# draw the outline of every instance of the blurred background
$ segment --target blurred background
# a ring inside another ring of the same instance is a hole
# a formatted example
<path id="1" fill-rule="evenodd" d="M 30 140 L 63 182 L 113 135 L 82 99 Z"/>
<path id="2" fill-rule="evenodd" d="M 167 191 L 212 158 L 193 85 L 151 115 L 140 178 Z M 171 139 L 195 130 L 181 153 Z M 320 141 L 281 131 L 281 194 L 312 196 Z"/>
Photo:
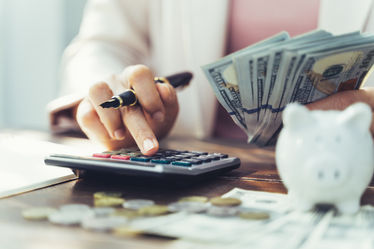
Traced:
<path id="1" fill-rule="evenodd" d="M 58 95 L 59 87 L 59 68 L 60 60 L 63 50 L 78 32 L 83 10 L 86 0 L 0 0 L 0 128 L 28 128 L 42 130 L 48 130 L 48 117 L 46 111 L 46 104 Z"/>

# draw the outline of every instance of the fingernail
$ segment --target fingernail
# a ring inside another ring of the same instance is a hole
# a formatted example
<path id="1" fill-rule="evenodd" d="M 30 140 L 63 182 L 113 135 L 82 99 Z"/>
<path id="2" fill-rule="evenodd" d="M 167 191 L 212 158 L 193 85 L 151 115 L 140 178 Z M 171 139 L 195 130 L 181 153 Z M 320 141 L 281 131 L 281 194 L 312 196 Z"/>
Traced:
<path id="1" fill-rule="evenodd" d="M 155 113 L 152 115 L 152 118 L 156 121 L 160 122 L 164 121 L 165 116 L 163 112 L 160 111 Z"/>
<path id="2" fill-rule="evenodd" d="M 125 131 L 122 129 L 116 129 L 118 130 L 114 131 L 114 138 L 118 140 L 121 140 L 125 138 Z"/>
<path id="3" fill-rule="evenodd" d="M 148 139 L 144 140 L 143 144 L 143 148 L 144 152 L 147 152 L 153 149 L 154 147 L 155 149 L 155 144 L 153 143 L 151 139 Z"/>

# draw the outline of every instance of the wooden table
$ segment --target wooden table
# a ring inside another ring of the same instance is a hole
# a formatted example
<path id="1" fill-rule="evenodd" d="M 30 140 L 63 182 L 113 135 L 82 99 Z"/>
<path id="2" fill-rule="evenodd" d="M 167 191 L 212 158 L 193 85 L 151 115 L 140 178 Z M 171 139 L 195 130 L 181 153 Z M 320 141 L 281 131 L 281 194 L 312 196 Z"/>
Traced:
<path id="1" fill-rule="evenodd" d="M 71 248 L 103 248 L 107 249 L 126 248 L 173 248 L 174 241 L 156 238 L 120 238 L 107 233 L 100 233 L 87 231 L 78 227 L 65 227 L 53 225 L 46 222 L 35 222 L 24 220 L 21 215 L 21 209 L 37 206 L 45 206 L 58 207 L 65 204 L 74 203 L 82 203 L 92 205 L 92 196 L 95 191 L 121 191 L 125 198 L 143 198 L 152 199 L 161 204 L 165 204 L 175 201 L 181 197 L 191 195 L 203 195 L 209 197 L 221 195 L 236 187 L 253 190 L 285 193 L 286 191 L 277 173 L 274 158 L 274 148 L 258 148 L 249 145 L 219 140 L 202 141 L 186 138 L 170 138 L 162 142 L 162 147 L 166 148 L 181 149 L 226 153 L 240 158 L 242 163 L 240 168 L 221 176 L 192 185 L 176 186 L 171 187 L 168 183 L 130 182 L 125 179 L 79 179 L 0 200 L 0 249 L 6 249 L 15 248 L 19 249 L 26 248 L 38 249 Z M 374 204 L 374 188 L 370 186 L 363 196 L 362 202 Z M 66 143 L 66 139 L 44 136 L 45 139 Z M 88 143 L 82 139 L 81 143 Z"/>

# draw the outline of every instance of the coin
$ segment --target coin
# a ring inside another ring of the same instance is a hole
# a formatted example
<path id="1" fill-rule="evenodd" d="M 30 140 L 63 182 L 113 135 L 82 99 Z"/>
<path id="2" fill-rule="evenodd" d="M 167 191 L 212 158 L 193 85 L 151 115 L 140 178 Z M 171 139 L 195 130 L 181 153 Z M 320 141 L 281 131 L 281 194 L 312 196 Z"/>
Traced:
<path id="1" fill-rule="evenodd" d="M 114 208 L 108 207 L 94 207 L 92 210 L 95 214 L 96 217 L 103 217 L 108 216 L 116 211 Z"/>
<path id="2" fill-rule="evenodd" d="M 208 198 L 204 196 L 185 196 L 187 197 L 183 197 L 178 200 L 180 202 L 207 202 L 208 200 Z"/>
<path id="3" fill-rule="evenodd" d="M 38 207 L 34 208 L 26 209 L 22 211 L 22 215 L 25 219 L 32 220 L 46 220 L 50 214 L 51 214 L 58 211 L 57 210 L 53 208 L 47 207 Z"/>
<path id="4" fill-rule="evenodd" d="M 162 215 L 168 213 L 168 206 L 160 205 L 151 205 L 153 206 L 148 206 L 140 208 L 138 211 L 141 216 L 153 216 Z"/>
<path id="5" fill-rule="evenodd" d="M 98 199 L 110 197 L 115 197 L 119 198 L 123 195 L 122 194 L 121 192 L 107 192 L 102 191 L 94 193 L 93 197 L 95 198 L 93 199 Z"/>
<path id="6" fill-rule="evenodd" d="M 60 207 L 60 211 L 64 211 L 71 212 L 75 211 L 78 212 L 82 212 L 90 210 L 90 207 L 88 205 L 82 204 L 66 204 L 68 205 L 63 205 Z"/>
<path id="7" fill-rule="evenodd" d="M 124 203 L 123 202 L 123 207 L 128 209 L 132 209 L 137 210 L 143 207 L 150 206 L 155 204 L 154 201 L 145 199 L 132 199 L 134 200 L 129 200 Z"/>
<path id="8" fill-rule="evenodd" d="M 264 212 L 253 212 L 247 211 L 249 212 L 240 212 L 239 215 L 240 218 L 254 220 L 260 220 L 269 219 L 270 217 L 270 215 L 268 213 Z"/>
<path id="9" fill-rule="evenodd" d="M 222 197 L 215 197 L 210 199 L 211 204 L 215 205 L 216 206 L 237 206 L 241 204 L 241 200 L 240 199 L 227 197 L 226 198 Z"/>
<path id="10" fill-rule="evenodd" d="M 83 228 L 91 230 L 100 231 L 108 231 L 115 228 L 123 225 L 126 224 L 127 220 L 125 218 L 121 217 L 109 216 L 111 217 L 90 217 L 83 219 L 81 224 Z"/>
<path id="11" fill-rule="evenodd" d="M 60 211 L 53 213 L 48 216 L 48 219 L 51 223 L 61 225 L 76 225 L 80 224 L 82 220 L 88 217 L 93 218 L 95 213 L 91 210 L 87 210 L 85 211 Z"/>
<path id="12" fill-rule="evenodd" d="M 122 205 L 125 201 L 123 198 L 115 197 L 102 197 L 104 198 L 94 199 L 94 206 L 97 207 L 111 207 L 118 206 Z"/>
<path id="13" fill-rule="evenodd" d="M 113 234 L 117 236 L 124 237 L 133 237 L 138 236 L 143 234 L 143 231 L 138 229 L 133 228 L 126 226 L 121 226 L 113 229 Z"/>
<path id="14" fill-rule="evenodd" d="M 139 213 L 137 210 L 125 209 L 119 209 L 117 210 L 113 213 L 110 215 L 115 216 L 120 216 L 125 217 L 131 219 L 131 218 L 135 218 L 141 215 Z"/>
<path id="15" fill-rule="evenodd" d="M 188 201 L 184 201 L 182 202 L 177 202 L 169 204 L 168 207 L 169 211 L 174 212 L 179 212 L 196 213 L 200 213 L 205 211 L 208 209 L 209 205 L 208 203 L 196 202 Z"/>
<path id="16" fill-rule="evenodd" d="M 221 217 L 227 217 L 234 216 L 238 213 L 238 209 L 234 207 L 226 206 L 212 206 L 207 210 L 207 214 L 209 215 Z"/>

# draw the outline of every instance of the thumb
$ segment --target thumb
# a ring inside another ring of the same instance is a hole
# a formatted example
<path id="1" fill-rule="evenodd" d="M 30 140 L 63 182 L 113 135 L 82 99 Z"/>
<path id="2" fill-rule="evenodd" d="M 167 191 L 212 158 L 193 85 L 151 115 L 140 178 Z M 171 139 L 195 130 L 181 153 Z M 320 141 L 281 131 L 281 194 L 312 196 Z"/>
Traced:
<path id="1" fill-rule="evenodd" d="M 323 99 L 316 101 L 305 106 L 311 110 L 343 110 L 347 107 L 354 103 L 359 102 L 363 102 L 369 105 L 373 110 L 374 104 L 374 88 L 364 88 L 357 90 L 350 90 L 336 93 Z"/>
<path id="2" fill-rule="evenodd" d="M 307 108 L 311 110 L 343 110 L 352 104 L 358 102 L 362 102 L 368 104 L 373 110 L 374 104 L 374 87 L 367 87 L 369 88 L 364 88 L 357 90 L 353 90 L 345 91 L 337 93 L 315 102 L 306 105 Z M 374 114 L 370 128 L 371 133 L 374 134 Z"/>

